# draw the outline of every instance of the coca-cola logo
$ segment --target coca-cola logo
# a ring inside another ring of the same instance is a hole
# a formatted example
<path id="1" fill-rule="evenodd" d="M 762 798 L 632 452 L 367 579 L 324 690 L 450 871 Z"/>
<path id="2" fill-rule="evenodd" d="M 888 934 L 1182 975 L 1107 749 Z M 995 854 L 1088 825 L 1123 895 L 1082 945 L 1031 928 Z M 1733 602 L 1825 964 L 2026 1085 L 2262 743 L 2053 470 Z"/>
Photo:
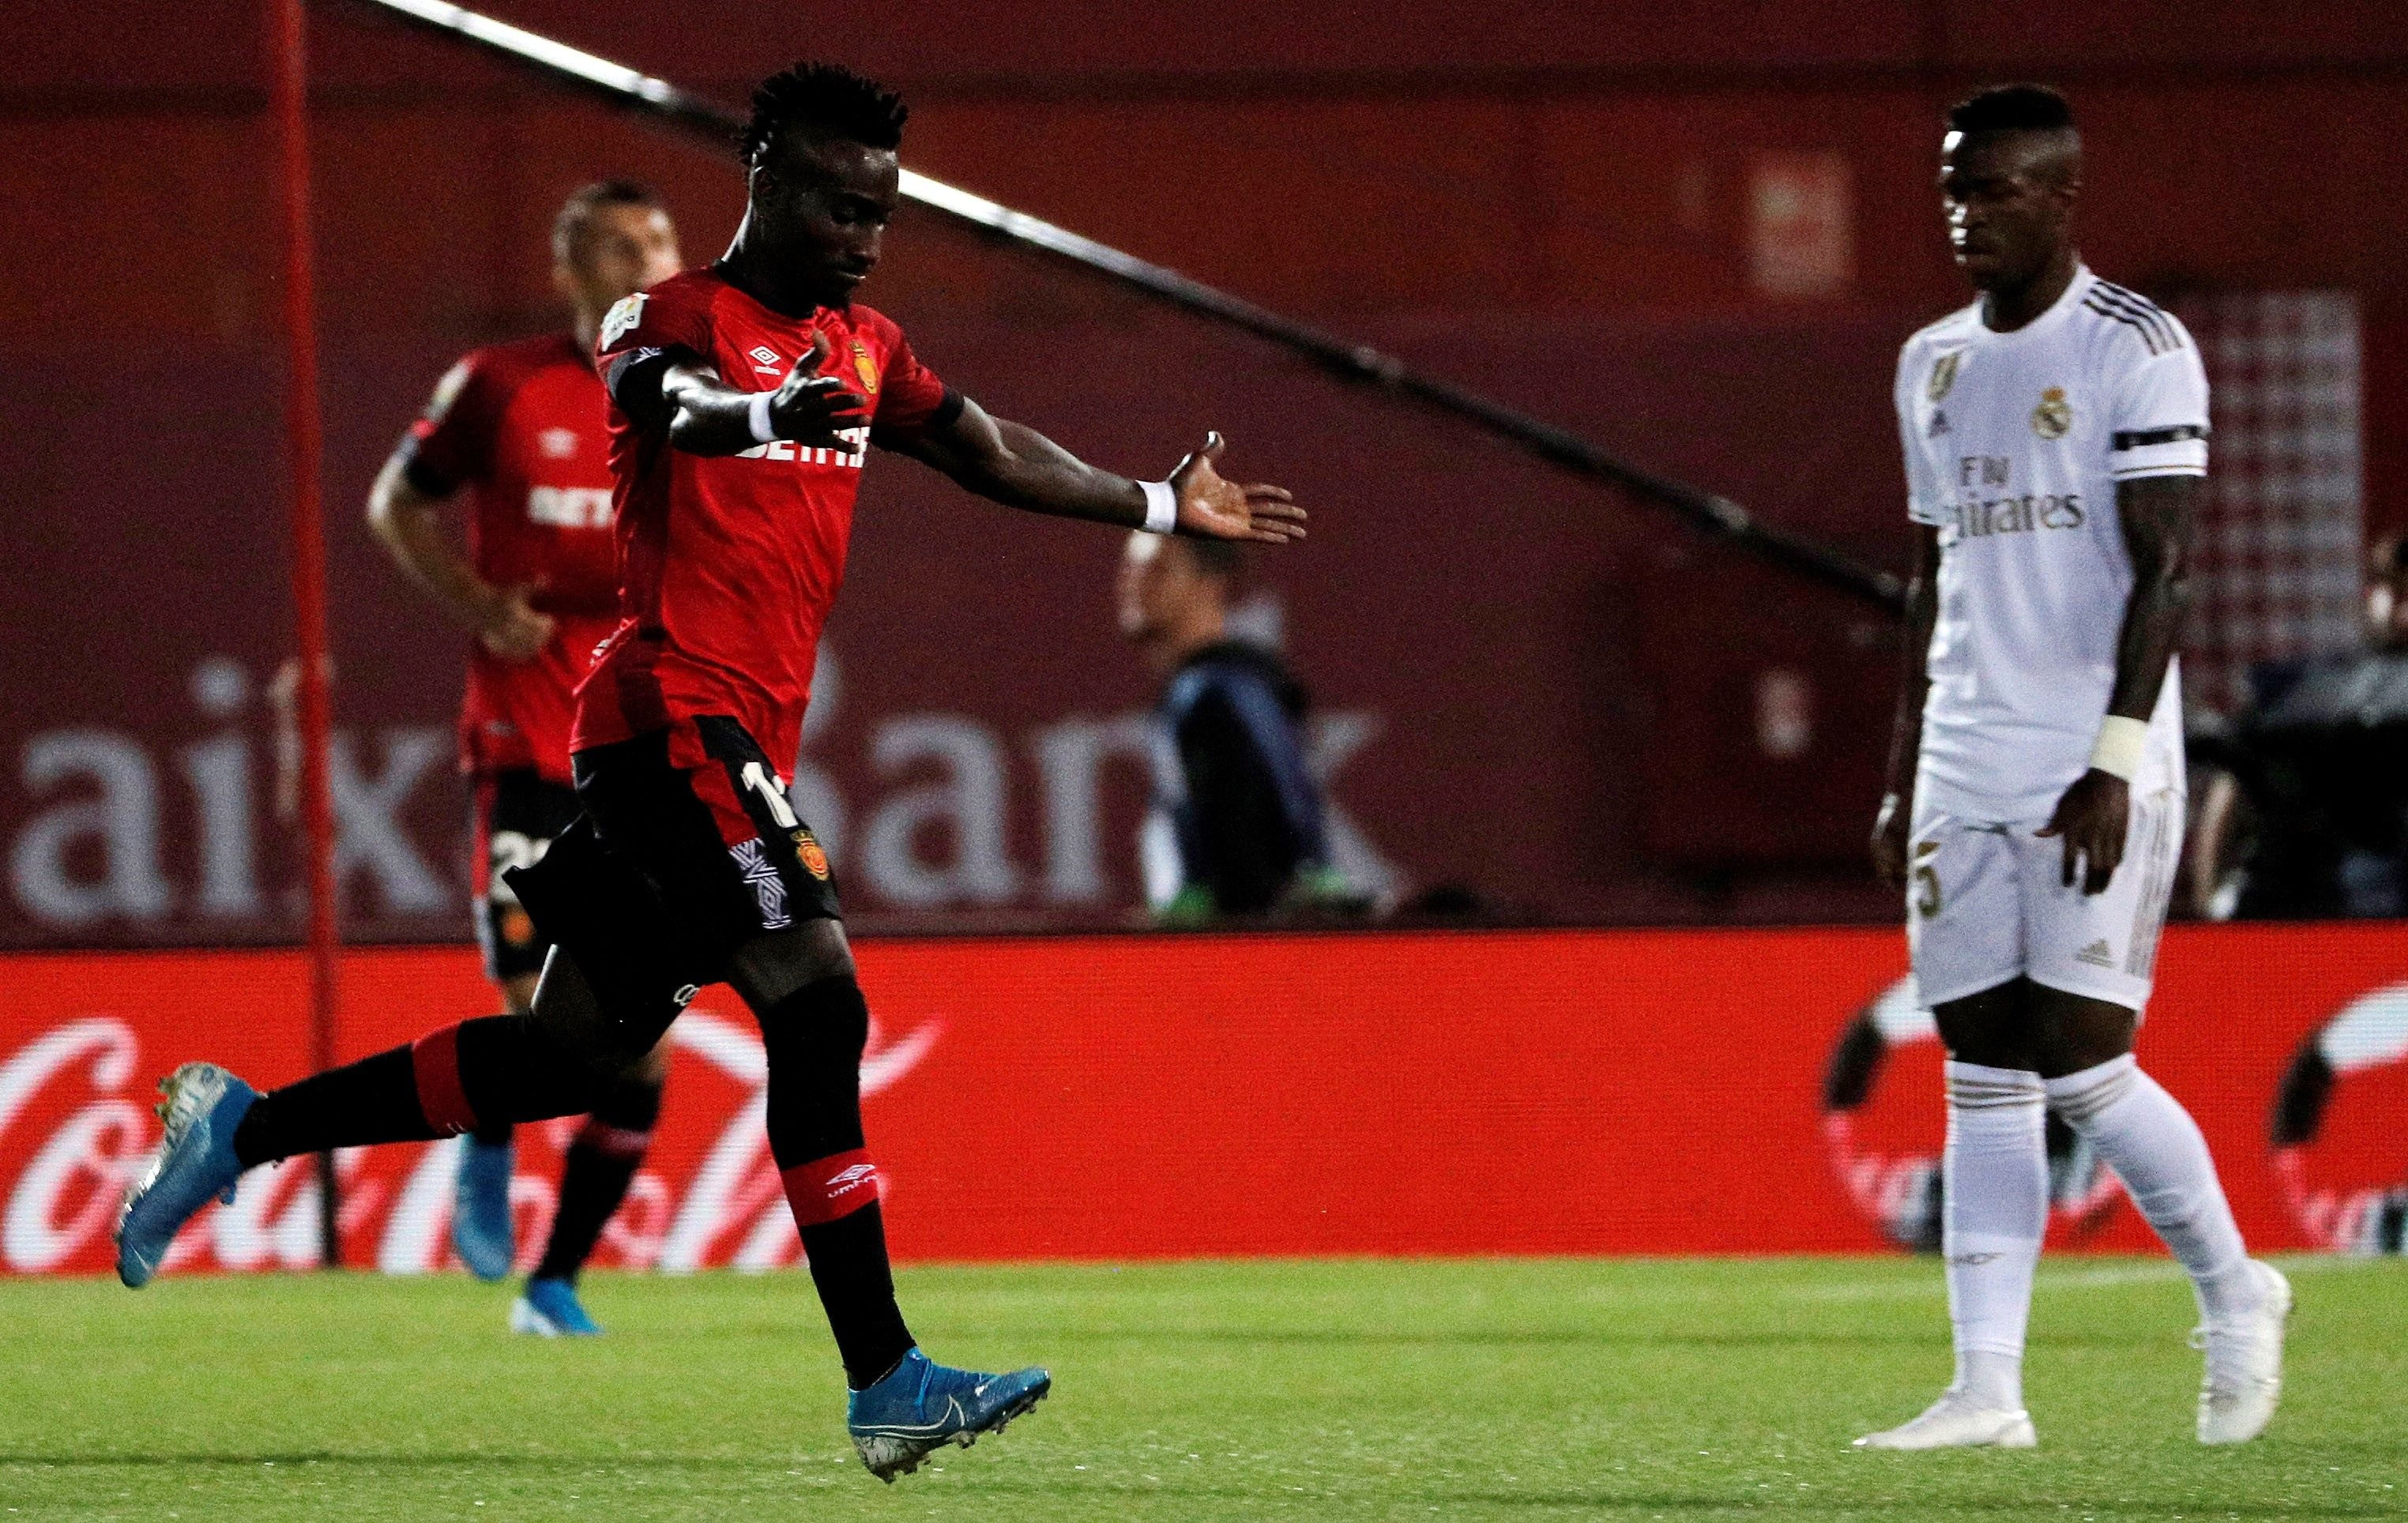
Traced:
<path id="1" fill-rule="evenodd" d="M 110 1013 L 89 1013 L 52 1025 L 0 1059 L 0 1269 L 18 1273 L 101 1271 L 111 1261 L 110 1233 L 125 1185 L 159 1142 L 159 1125 L 149 1107 L 150 1080 L 182 1054 L 146 1053 L 135 1025 Z M 765 1134 L 767 1060 L 751 1019 L 690 1007 L 673 1028 L 676 1066 L 660 1139 L 605 1236 L 599 1258 L 633 1268 L 775 1267 L 795 1261 L 800 1249 Z M 448 1230 L 458 1142 L 443 1142 L 338 1152 L 339 1224 L 351 1258 L 393 1273 L 424 1272 L 449 1264 Z M 167 1270 L 254 1270 L 314 1266 L 320 1254 L 316 1171 L 296 1163 L 249 1174 L 232 1204 L 207 1207 L 179 1237 L 166 1261 Z M 555 1201 L 556 1159 L 577 1125 L 566 1119 L 522 1129 L 521 1168 L 510 1187 L 520 1245 L 530 1260 L 541 1246 Z M 920 1066 L 942 1034 L 942 1019 L 929 1017 L 895 1035 L 873 1023 L 861 1070 L 864 1098 L 891 1089 Z"/>

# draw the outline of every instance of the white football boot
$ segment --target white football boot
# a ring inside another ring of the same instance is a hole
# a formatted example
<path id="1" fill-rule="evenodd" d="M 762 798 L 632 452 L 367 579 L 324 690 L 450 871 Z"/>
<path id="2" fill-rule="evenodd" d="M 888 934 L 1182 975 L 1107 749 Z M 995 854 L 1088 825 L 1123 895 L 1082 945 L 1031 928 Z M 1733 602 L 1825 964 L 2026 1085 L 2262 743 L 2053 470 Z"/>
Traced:
<path id="1" fill-rule="evenodd" d="M 2256 1308 L 2238 1316 L 2206 1323 L 2193 1333 L 2193 1345 L 2206 1350 L 2205 1373 L 2198 1404 L 2197 1437 L 2202 1444 L 2229 1444 L 2253 1441 L 2268 1425 L 2279 1403 L 2286 1321 L 2294 1301 L 2288 1280 L 2271 1266 L 2253 1260 L 2250 1266 L 2259 1279 L 2263 1293 Z"/>
<path id="2" fill-rule="evenodd" d="M 1914 1451 L 1958 1447 L 2031 1448 L 2037 1445 L 2036 1432 L 2027 1411 L 1997 1409 L 1981 1405 L 1974 1399 L 1952 1388 L 1919 1415 L 1894 1429 L 1865 1435 L 1853 1442 L 1857 1449 Z"/>

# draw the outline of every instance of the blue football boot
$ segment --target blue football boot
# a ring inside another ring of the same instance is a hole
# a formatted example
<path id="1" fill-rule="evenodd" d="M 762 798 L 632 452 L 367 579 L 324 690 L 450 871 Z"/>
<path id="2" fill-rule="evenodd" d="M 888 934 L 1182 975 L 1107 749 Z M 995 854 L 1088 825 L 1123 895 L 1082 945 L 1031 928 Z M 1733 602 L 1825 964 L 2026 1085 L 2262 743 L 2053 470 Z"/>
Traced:
<path id="1" fill-rule="evenodd" d="M 477 1279 L 490 1283 L 506 1278 L 511 1271 L 514 1253 L 513 1227 L 509 1198 L 514 1149 L 509 1141 L 487 1144 L 471 1134 L 461 1139 L 451 1232 L 451 1243 L 465 1265 Z"/>
<path id="2" fill-rule="evenodd" d="M 188 1062 L 157 1085 L 165 1098 L 154 1110 L 166 1125 L 163 1140 L 148 1167 L 129 1187 L 117 1225 L 118 1273 L 127 1287 L 141 1287 L 154 1276 L 180 1228 L 214 1198 L 230 1204 L 243 1167 L 235 1157 L 232 1138 L 241 1119 L 259 1097 L 251 1085 L 214 1064 Z"/>
<path id="3" fill-rule="evenodd" d="M 509 1325 L 511 1331 L 549 1338 L 596 1336 L 604 1330 L 584 1311 L 571 1281 L 559 1278 L 532 1278 L 511 1308 Z"/>
<path id="4" fill-rule="evenodd" d="M 967 1448 L 982 1434 L 1001 1431 L 1010 1421 L 1031 1409 L 1050 1392 L 1051 1373 L 1034 1367 L 997 1376 L 939 1366 L 914 1346 L 887 1376 L 869 1387 L 851 1392 L 847 1428 L 867 1469 L 883 1482 L 914 1472 L 928 1454 L 949 1443 Z"/>

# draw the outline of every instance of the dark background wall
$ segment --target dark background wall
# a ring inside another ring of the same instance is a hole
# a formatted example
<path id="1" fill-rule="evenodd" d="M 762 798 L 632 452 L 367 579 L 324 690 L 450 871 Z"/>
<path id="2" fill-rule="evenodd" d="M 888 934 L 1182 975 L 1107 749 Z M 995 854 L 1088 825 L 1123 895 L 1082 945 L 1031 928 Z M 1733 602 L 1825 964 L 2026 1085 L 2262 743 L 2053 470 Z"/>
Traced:
<path id="1" fill-rule="evenodd" d="M 1023 0 L 934 8 L 494 0 L 499 14 L 735 101 L 750 79 L 798 53 L 843 58 L 908 90 L 913 166 L 1425 362 L 1883 562 L 1902 550 L 1885 387 L 1896 340 L 1958 300 L 1930 189 L 1940 108 L 1975 83 L 2036 76 L 2072 93 L 2091 147 L 2085 248 L 2094 266 L 2155 295 L 2338 287 L 2361 302 L 2369 517 L 2408 523 L 2392 481 L 2408 459 L 2408 212 L 2387 190 L 2408 125 L 2408 36 L 2387 5 L 2117 4 L 2071 9 L 1944 3 L 1239 7 L 1165 10 Z M 1561 481 L 1464 431 L 1340 392 L 1280 357 L 912 216 L 870 294 L 957 382 L 1126 470 L 1159 470 L 1208 420 L 1323 510 L 1324 535 L 1262 575 L 1317 691 L 1358 739 L 1334 786 L 1369 844 L 1415 885 L 1461 879 L 1534 909 L 1600 918 L 1852 918 L 1887 913 L 1851 862 L 1873 780 L 1891 653 L 1880 620 L 1687 542 L 1645 511 Z M 35 769 L 40 737 L 107 731 L 150 769 L 158 912 L 105 907 L 69 924 L 0 908 L 6 940 L 272 938 L 286 931 L 263 682 L 287 646 L 261 16 L 240 0 L 150 11 L 86 6 L 0 22 L 0 208 L 17 237 L 0 305 L 0 556 L 11 659 L 0 675 L 0 845 L 47 828 L 75 883 L 115 883 L 131 838 L 53 817 L 60 807 L 125 807 L 127 775 Z M 446 722 L 459 649 L 380 562 L 352 509 L 392 437 L 459 348 L 554 323 L 541 240 L 557 198 L 597 172 L 633 172 L 663 185 L 697 258 L 716 251 L 741 204 L 724 160 L 418 36 L 347 0 L 312 8 L 341 715 L 369 782 Z M 1108 541 L 968 505 L 898 465 L 874 474 L 838 645 L 843 693 L 808 750 L 865 841 L 882 817 L 924 874 L 848 872 L 870 915 L 1110 918 L 1131 899 L 1135 763 L 1098 770 L 1094 884 L 1061 829 L 1064 730 L 1141 707 L 1147 685 L 1110 639 Z M 1811 298 L 1768 295 L 1753 272 L 1765 165 L 1799 161 L 1840 176 L 1845 270 Z M 438 904 L 366 873 L 354 913 L 382 935 L 456 929 L 460 799 L 437 762 L 392 811 L 451 898 Z M 258 907 L 207 911 L 192 749 L 224 734 L 246 745 Z M 1813 696 L 1812 744 L 1778 758 L 1751 744 L 1752 697 L 1776 665 Z M 982 814 L 961 746 L 991 748 L 1002 803 Z M 891 735 L 911 715 L 968 723 L 920 749 Z"/>

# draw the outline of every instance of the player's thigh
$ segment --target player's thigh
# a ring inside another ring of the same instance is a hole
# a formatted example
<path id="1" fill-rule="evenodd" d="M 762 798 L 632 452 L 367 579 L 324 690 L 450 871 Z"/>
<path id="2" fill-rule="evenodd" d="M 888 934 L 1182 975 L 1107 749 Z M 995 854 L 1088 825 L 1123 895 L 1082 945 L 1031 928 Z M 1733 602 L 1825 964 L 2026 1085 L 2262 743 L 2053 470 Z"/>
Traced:
<path id="1" fill-rule="evenodd" d="M 526 1010 L 550 947 L 504 875 L 539 860 L 554 837 L 575 820 L 579 810 L 572 788 L 545 779 L 531 768 L 480 775 L 474 786 L 472 809 L 473 880 L 477 884 L 474 921 L 488 976 L 500 989 L 512 1011 Z"/>
<path id="2" fill-rule="evenodd" d="M 2037 991 L 2028 981 L 2018 978 L 1961 998 L 1939 1002 L 1931 1007 L 1944 1049 L 1951 1060 L 1994 1068 L 2035 1071 L 2039 1066 L 2037 1033 L 2030 1008 L 2030 997 Z"/>
<path id="3" fill-rule="evenodd" d="M 2138 1013 L 2144 1009 L 2152 987 L 2155 959 L 2177 876 L 2185 825 L 2185 799 L 2178 791 L 2162 790 L 2133 799 L 2124 855 L 2102 892 L 2091 896 L 2062 883 L 2061 842 L 2017 829 L 2016 848 L 2023 860 L 2024 920 L 2029 979 L 2048 989 Z"/>
<path id="4" fill-rule="evenodd" d="M 733 719 L 707 715 L 632 740 L 580 753 L 580 792 L 603 844 L 636 866 L 658 890 L 668 937 L 697 970 L 698 982 L 731 981 L 752 1003 L 781 997 L 798 983 L 851 970 L 835 883 L 825 855 L 784 796 L 783 782 L 752 737 Z"/>
<path id="5" fill-rule="evenodd" d="M 1910 838 L 1906 901 L 1910 952 L 1918 987 L 1927 1007 L 1934 1008 L 1999 987 L 2017 978 L 2024 971 L 2015 855 L 1997 826 L 1965 820 L 1941 812 L 1918 809 Z"/>

